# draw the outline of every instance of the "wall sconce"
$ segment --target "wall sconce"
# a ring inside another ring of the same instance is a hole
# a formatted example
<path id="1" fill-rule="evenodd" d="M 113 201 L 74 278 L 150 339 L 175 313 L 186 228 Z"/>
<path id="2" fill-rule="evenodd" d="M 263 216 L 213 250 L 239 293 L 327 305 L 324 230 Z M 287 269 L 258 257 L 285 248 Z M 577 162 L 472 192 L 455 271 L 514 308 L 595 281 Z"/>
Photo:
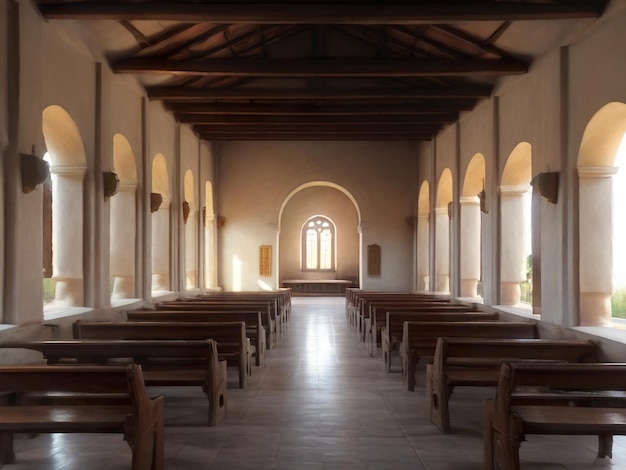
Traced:
<path id="1" fill-rule="evenodd" d="M 186 224 L 190 213 L 190 207 L 189 202 L 185 201 L 183 201 L 182 207 L 183 219 L 185 224 Z"/>
<path id="2" fill-rule="evenodd" d="M 105 202 L 111 197 L 117 193 L 119 189 L 119 185 L 120 181 L 116 173 L 111 171 L 103 172 L 103 178 L 104 196 Z"/>
<path id="3" fill-rule="evenodd" d="M 448 216 L 451 220 L 453 216 L 453 203 L 451 202 L 449 202 L 447 206 L 448 214 Z"/>
<path id="4" fill-rule="evenodd" d="M 225 224 L 225 217 L 221 216 L 217 216 L 216 221 L 217 219 L 217 227 L 223 227 Z"/>
<path id="5" fill-rule="evenodd" d="M 20 164 L 23 193 L 29 193 L 36 189 L 38 184 L 42 184 L 49 178 L 50 174 L 49 164 L 35 155 L 33 147 L 33 154 L 20 154 Z"/>
<path id="6" fill-rule="evenodd" d="M 484 188 L 478 193 L 477 197 L 479 198 L 480 209 L 482 213 L 487 214 L 489 213 L 487 208 L 486 199 L 486 194 Z"/>
<path id="7" fill-rule="evenodd" d="M 534 190 L 535 190 L 543 197 L 553 204 L 557 204 L 559 184 L 559 172 L 545 172 L 537 174 L 531 181 L 531 184 Z"/>
<path id="8" fill-rule="evenodd" d="M 163 201 L 163 196 L 159 193 L 150 192 L 150 208 L 152 213 L 157 212 L 160 207 Z"/>

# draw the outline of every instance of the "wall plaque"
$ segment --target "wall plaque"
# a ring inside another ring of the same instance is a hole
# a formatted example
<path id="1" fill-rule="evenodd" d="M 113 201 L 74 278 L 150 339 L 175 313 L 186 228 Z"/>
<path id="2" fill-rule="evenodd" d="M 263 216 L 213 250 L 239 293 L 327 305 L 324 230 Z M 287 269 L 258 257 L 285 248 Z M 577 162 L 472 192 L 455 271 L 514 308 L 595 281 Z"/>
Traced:
<path id="1" fill-rule="evenodd" d="M 368 276 L 380 276 L 381 272 L 381 247 L 376 244 L 368 245 Z"/>
<path id="2" fill-rule="evenodd" d="M 272 253 L 272 246 L 268 245 L 261 245 L 259 253 L 259 275 L 263 277 L 271 277 Z"/>

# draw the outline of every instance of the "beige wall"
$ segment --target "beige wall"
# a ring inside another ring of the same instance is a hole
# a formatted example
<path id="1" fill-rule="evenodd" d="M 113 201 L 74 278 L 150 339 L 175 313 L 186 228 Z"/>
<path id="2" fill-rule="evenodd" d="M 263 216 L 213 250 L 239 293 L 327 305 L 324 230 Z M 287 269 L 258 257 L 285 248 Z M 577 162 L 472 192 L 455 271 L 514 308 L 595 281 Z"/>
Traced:
<path id="1" fill-rule="evenodd" d="M 361 266 L 365 266 L 367 244 L 379 244 L 382 252 L 382 276 L 363 276 L 363 288 L 390 290 L 411 289 L 413 284 L 413 226 L 406 221 L 415 214 L 416 197 L 415 156 L 416 145 L 407 143 L 354 142 L 229 142 L 221 144 L 219 159 L 219 215 L 225 217 L 225 224 L 220 230 L 220 285 L 224 288 L 259 289 L 259 280 L 275 288 L 279 281 L 274 268 L 271 278 L 258 278 L 258 251 L 260 245 L 272 245 L 276 254 L 277 233 L 280 209 L 292 191 L 313 182 L 337 185 L 351 195 L 359 209 L 361 220 L 362 241 Z"/>

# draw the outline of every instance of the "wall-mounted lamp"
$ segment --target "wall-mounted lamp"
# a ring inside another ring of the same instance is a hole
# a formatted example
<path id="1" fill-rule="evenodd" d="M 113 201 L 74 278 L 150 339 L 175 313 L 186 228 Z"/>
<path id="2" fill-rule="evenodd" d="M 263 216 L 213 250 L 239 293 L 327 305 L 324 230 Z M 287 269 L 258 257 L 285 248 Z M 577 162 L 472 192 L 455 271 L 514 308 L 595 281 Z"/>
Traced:
<path id="1" fill-rule="evenodd" d="M 486 193 L 484 188 L 478 193 L 477 197 L 479 198 L 480 209 L 482 213 L 487 214 L 488 214 L 487 204 L 486 199 Z"/>
<path id="2" fill-rule="evenodd" d="M 451 202 L 449 202 L 447 206 L 448 214 L 448 216 L 451 220 L 453 216 L 453 203 Z"/>
<path id="3" fill-rule="evenodd" d="M 119 189 L 119 185 L 120 181 L 116 173 L 111 171 L 103 172 L 103 180 L 104 196 L 105 202 L 111 197 L 117 193 Z"/>
<path id="4" fill-rule="evenodd" d="M 531 184 L 534 190 L 535 190 L 543 197 L 553 204 L 557 204 L 559 184 L 559 172 L 544 172 L 537 175 L 531 180 Z"/>
<path id="5" fill-rule="evenodd" d="M 159 193 L 150 192 L 150 208 L 152 213 L 157 212 L 160 207 L 163 201 L 163 196 Z"/>
<path id="6" fill-rule="evenodd" d="M 182 208 L 183 219 L 185 224 L 186 224 L 190 213 L 190 207 L 189 202 L 185 201 L 183 201 Z"/>
<path id="7" fill-rule="evenodd" d="M 226 221 L 225 217 L 221 216 L 217 216 L 216 220 L 217 226 L 218 227 L 222 227 L 225 225 L 225 221 Z"/>
<path id="8" fill-rule="evenodd" d="M 32 154 L 20 154 L 20 161 L 22 185 L 22 189 L 24 193 L 29 193 L 37 188 L 38 184 L 43 184 L 48 178 L 50 174 L 49 164 L 45 161 L 37 157 L 34 153 L 34 146 Z"/>

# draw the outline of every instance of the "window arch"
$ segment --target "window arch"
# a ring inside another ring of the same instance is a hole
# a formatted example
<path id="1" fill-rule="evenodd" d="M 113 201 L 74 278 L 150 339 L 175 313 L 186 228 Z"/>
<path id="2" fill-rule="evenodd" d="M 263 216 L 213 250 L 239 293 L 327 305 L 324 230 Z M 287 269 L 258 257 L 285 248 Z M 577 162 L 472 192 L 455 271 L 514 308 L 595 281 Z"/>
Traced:
<path id="1" fill-rule="evenodd" d="M 335 254 L 336 236 L 335 225 L 329 218 L 322 216 L 315 216 L 308 219 L 303 226 L 301 235 L 302 243 L 302 269 L 306 271 L 331 271 L 335 270 Z"/>

